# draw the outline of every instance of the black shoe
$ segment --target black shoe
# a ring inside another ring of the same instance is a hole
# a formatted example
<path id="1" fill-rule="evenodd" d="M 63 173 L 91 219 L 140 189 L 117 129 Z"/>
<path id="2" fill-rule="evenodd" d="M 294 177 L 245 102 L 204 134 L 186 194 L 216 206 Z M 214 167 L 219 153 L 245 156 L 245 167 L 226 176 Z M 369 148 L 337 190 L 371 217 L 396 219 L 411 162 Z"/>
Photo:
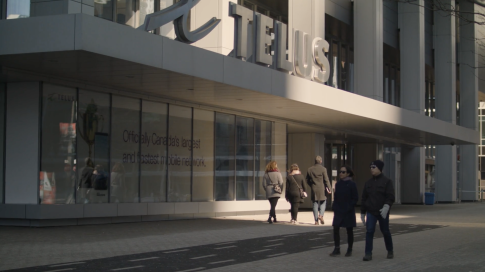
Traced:
<path id="1" fill-rule="evenodd" d="M 277 220 L 275 215 L 273 218 L 274 219 L 273 222 L 276 223 L 277 223 Z"/>
<path id="2" fill-rule="evenodd" d="M 348 249 L 345 255 L 345 257 L 350 257 L 352 254 L 352 250 L 350 250 Z"/>
<path id="3" fill-rule="evenodd" d="M 394 257 L 393 251 L 388 251 L 387 258 L 388 259 L 393 259 Z"/>
<path id="4" fill-rule="evenodd" d="M 333 252 L 328 255 L 334 257 L 335 257 L 340 255 L 341 254 L 340 252 L 340 248 L 334 248 Z"/>
<path id="5" fill-rule="evenodd" d="M 372 259 L 372 255 L 366 255 L 363 257 L 363 261 L 371 261 Z"/>
<path id="6" fill-rule="evenodd" d="M 272 221 L 272 217 L 270 216 L 267 221 L 270 225 L 271 224 L 274 223 Z"/>

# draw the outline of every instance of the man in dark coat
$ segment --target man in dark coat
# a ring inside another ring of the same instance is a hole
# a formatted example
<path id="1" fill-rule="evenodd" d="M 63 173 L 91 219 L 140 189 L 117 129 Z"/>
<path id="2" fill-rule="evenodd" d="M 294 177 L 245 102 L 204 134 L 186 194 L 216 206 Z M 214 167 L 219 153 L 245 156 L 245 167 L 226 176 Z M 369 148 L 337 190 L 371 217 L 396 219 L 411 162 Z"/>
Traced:
<path id="1" fill-rule="evenodd" d="M 373 241 L 376 223 L 379 222 L 379 226 L 384 238 L 386 248 L 388 252 L 387 258 L 390 259 L 394 258 L 392 238 L 389 228 L 389 212 L 390 208 L 394 202 L 395 198 L 393 185 L 391 180 L 382 174 L 382 170 L 384 166 L 384 162 L 377 160 L 371 163 L 370 167 L 372 178 L 367 181 L 364 186 L 361 203 L 361 219 L 366 227 L 366 241 L 364 261 L 368 261 L 372 260 Z M 366 220 L 366 214 L 367 216 L 367 223 Z"/>
<path id="2" fill-rule="evenodd" d="M 330 184 L 326 168 L 321 165 L 322 159 L 319 155 L 315 159 L 315 165 L 309 168 L 308 167 L 306 179 L 311 188 L 311 199 L 313 203 L 313 210 L 315 222 L 315 225 L 319 225 L 318 220 L 323 226 L 324 222 L 323 217 L 326 205 L 326 198 L 325 191 L 330 192 L 331 185 Z"/>

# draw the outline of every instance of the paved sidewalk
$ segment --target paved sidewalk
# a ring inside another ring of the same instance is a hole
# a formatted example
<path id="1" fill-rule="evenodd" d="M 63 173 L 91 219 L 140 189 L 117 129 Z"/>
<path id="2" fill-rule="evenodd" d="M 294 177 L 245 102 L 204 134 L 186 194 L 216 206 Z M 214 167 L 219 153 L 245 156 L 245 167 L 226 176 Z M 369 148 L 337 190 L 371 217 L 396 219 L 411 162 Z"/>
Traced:
<path id="1" fill-rule="evenodd" d="M 300 212 L 298 226 L 285 223 L 271 224 L 265 223 L 266 216 L 244 216 L 215 219 L 188 220 L 101 225 L 40 228 L 0 227 L 0 270 L 38 267 L 38 271 L 90 271 L 86 265 L 94 259 L 111 258 L 105 260 L 129 259 L 136 254 L 151 254 L 150 256 L 184 249 L 188 250 L 198 248 L 204 251 L 212 245 L 236 242 L 243 246 L 226 253 L 234 255 L 233 261 L 225 263 L 212 262 L 213 266 L 208 263 L 199 271 L 266 271 L 270 270 L 283 271 L 309 270 L 344 271 L 485 271 L 485 203 L 464 203 L 428 206 L 418 205 L 395 205 L 392 210 L 391 221 L 395 251 L 395 259 L 391 260 L 386 259 L 386 252 L 382 238 L 377 238 L 374 242 L 374 259 L 370 262 L 362 262 L 364 244 L 363 237 L 355 239 L 353 257 L 328 257 L 332 249 L 331 239 L 323 240 L 321 246 L 315 246 L 319 241 L 316 235 L 330 234 L 333 212 L 325 212 L 325 226 L 314 226 L 311 212 Z M 294 234 L 290 243 L 280 245 L 276 254 L 268 254 L 252 259 L 244 257 L 248 255 L 249 247 L 259 247 L 257 242 Z M 139 265 L 123 271 L 149 271 L 148 266 Z M 172 259 L 188 258 L 182 262 L 190 263 L 192 255 L 185 253 Z M 289 214 L 278 214 L 279 220 L 289 220 Z M 165 269 L 161 264 L 156 271 L 178 271 Z M 70 266 L 59 266 L 61 263 L 77 263 Z M 345 242 L 346 234 L 342 231 L 341 237 Z M 422 225 L 437 226 L 431 228 Z M 356 232 L 363 232 L 361 227 Z"/>

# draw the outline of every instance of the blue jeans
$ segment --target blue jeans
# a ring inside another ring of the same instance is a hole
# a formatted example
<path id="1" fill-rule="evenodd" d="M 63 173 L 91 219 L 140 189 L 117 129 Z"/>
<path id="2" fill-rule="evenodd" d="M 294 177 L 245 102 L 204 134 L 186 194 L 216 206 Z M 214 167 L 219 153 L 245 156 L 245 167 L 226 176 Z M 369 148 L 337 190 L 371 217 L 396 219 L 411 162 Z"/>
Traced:
<path id="1" fill-rule="evenodd" d="M 379 226 L 382 233 L 384 237 L 385 244 L 387 251 L 393 252 L 393 248 L 392 237 L 389 228 L 389 213 L 384 220 L 381 215 L 376 216 L 370 213 L 367 213 L 366 228 L 366 238 L 365 255 L 372 255 L 373 245 L 373 240 L 377 221 L 379 222 Z"/>
<path id="2" fill-rule="evenodd" d="M 314 201 L 313 204 L 313 212 L 315 220 L 316 221 L 318 221 L 318 216 L 320 210 L 320 215 L 323 216 L 324 214 L 325 209 L 326 205 L 326 200 L 322 201 Z"/>

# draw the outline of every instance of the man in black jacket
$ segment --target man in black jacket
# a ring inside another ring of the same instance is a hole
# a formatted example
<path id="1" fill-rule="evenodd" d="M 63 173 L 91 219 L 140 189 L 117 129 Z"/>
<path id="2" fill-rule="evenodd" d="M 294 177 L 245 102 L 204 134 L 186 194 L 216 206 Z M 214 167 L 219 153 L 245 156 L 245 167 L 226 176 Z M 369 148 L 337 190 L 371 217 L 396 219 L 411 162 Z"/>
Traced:
<path id="1" fill-rule="evenodd" d="M 366 241 L 364 261 L 368 261 L 372 260 L 373 241 L 376 224 L 378 220 L 380 229 L 384 237 L 385 245 L 388 252 L 387 258 L 390 259 L 394 258 L 392 238 L 389 228 L 389 212 L 390 208 L 394 202 L 395 198 L 393 185 L 391 180 L 381 173 L 385 163 L 380 160 L 376 160 L 370 164 L 371 173 L 373 177 L 365 183 L 361 201 L 361 219 L 366 228 Z M 366 214 L 367 216 L 367 223 L 366 220 Z"/>

